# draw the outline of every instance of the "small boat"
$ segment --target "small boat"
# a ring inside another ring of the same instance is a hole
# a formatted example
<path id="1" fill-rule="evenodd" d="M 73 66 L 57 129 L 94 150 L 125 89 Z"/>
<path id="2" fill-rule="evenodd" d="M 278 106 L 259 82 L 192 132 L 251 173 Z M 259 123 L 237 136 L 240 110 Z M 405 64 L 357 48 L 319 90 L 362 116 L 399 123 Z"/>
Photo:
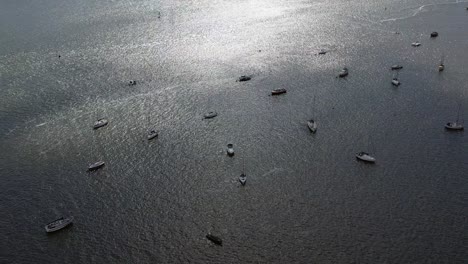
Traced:
<path id="1" fill-rule="evenodd" d="M 208 112 L 204 114 L 204 118 L 207 119 L 213 118 L 217 116 L 217 113 L 215 111 L 211 111 L 209 112 Z"/>
<path id="2" fill-rule="evenodd" d="M 321 50 L 317 53 L 320 55 L 325 55 L 327 52 L 328 51 L 322 50 Z"/>
<path id="3" fill-rule="evenodd" d="M 445 67 L 443 63 L 440 63 L 438 67 L 438 70 L 439 72 L 443 71 Z"/>
<path id="4" fill-rule="evenodd" d="M 341 78 L 348 76 L 349 72 L 348 74 L 348 70 L 345 66 L 345 68 L 343 68 L 340 72 L 338 76 Z"/>
<path id="5" fill-rule="evenodd" d="M 418 47 L 422 44 L 418 42 L 417 42 L 413 42 L 411 45 L 414 47 Z"/>
<path id="6" fill-rule="evenodd" d="M 438 37 L 438 32 L 435 32 L 435 31 L 431 33 L 430 36 L 432 38 Z"/>
<path id="7" fill-rule="evenodd" d="M 240 76 L 237 80 L 239 82 L 243 82 L 251 80 L 251 77 L 249 76 L 244 75 Z"/>
<path id="8" fill-rule="evenodd" d="M 108 124 L 108 120 L 106 119 L 99 119 L 94 123 L 93 128 L 93 129 L 97 129 L 101 127 L 106 126 Z"/>
<path id="9" fill-rule="evenodd" d="M 229 156 L 233 156 L 234 154 L 233 143 L 232 145 L 231 143 L 227 145 L 227 155 Z"/>
<path id="10" fill-rule="evenodd" d="M 158 134 L 158 131 L 154 130 L 150 130 L 148 133 L 147 138 L 149 140 L 153 139 L 158 136 L 159 132 Z"/>
<path id="11" fill-rule="evenodd" d="M 88 167 L 88 171 L 93 171 L 98 169 L 104 166 L 105 164 L 105 162 L 101 161 L 97 161 L 99 162 L 96 162 L 92 164 Z"/>
<path id="12" fill-rule="evenodd" d="M 391 70 L 399 70 L 403 68 L 403 66 L 399 65 L 392 65 L 391 68 Z"/>
<path id="13" fill-rule="evenodd" d="M 136 85 L 138 83 L 134 80 L 130 80 L 128 84 L 130 86 Z"/>
<path id="14" fill-rule="evenodd" d="M 393 78 L 391 82 L 393 84 L 391 85 L 398 86 L 401 84 L 399 80 L 397 79 L 399 78 Z"/>
<path id="15" fill-rule="evenodd" d="M 317 122 L 312 119 L 310 119 L 309 121 L 308 119 L 307 125 L 309 129 L 312 133 L 315 133 L 317 130 Z"/>
<path id="16" fill-rule="evenodd" d="M 356 158 L 359 160 L 360 160 L 371 163 L 375 163 L 376 159 L 368 154 L 369 153 L 364 152 L 360 152 L 356 154 Z"/>
<path id="17" fill-rule="evenodd" d="M 245 174 L 243 172 L 239 177 L 239 182 L 242 183 L 240 184 L 244 186 L 246 184 L 246 180 L 247 178 Z"/>
<path id="18" fill-rule="evenodd" d="M 461 104 L 459 104 L 457 112 L 457 118 L 455 122 L 450 122 L 446 123 L 445 128 L 448 130 L 456 130 L 461 131 L 459 130 L 464 130 L 463 124 L 459 123 L 459 119 L 460 111 Z"/>
<path id="19" fill-rule="evenodd" d="M 62 217 L 47 224 L 45 227 L 46 232 L 50 233 L 53 232 L 57 231 L 66 227 L 71 224 L 72 224 L 74 218 L 72 216 L 66 218 Z"/>
<path id="20" fill-rule="evenodd" d="M 217 245 L 222 246 L 222 239 L 216 236 L 211 234 L 212 233 L 208 233 L 206 236 L 206 238 L 212 242 Z"/>
<path id="21" fill-rule="evenodd" d="M 287 92 L 286 89 L 282 88 L 278 88 L 280 89 L 276 89 L 272 90 L 271 95 L 278 95 L 283 94 Z"/>

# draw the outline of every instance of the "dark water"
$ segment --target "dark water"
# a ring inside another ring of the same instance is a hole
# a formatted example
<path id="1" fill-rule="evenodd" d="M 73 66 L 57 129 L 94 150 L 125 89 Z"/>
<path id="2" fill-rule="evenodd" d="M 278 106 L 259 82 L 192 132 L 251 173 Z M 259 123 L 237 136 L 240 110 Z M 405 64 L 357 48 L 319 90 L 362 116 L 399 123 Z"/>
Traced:
<path id="1" fill-rule="evenodd" d="M 461 119 L 468 114 L 468 17 L 467 4 L 447 1 L 222 1 L 4 1 L 0 2 L 0 201 L 1 263 L 391 263 L 465 263 L 468 259 L 468 141 L 465 133 L 447 133 L 442 125 L 455 119 L 459 103 Z M 42 226 L 61 215 L 75 215 L 74 226 L 49 236 Z M 363 150 L 372 152 L 378 162 L 371 166 L 357 162 L 353 154 Z M 390 65 L 400 63 L 405 67 L 400 73 L 401 87 L 392 87 Z M 224 238 L 223 248 L 213 245 L 204 238 L 207 231 Z M 106 161 L 105 168 L 95 173 L 86 173 L 87 165 L 98 160 Z M 90 127 L 99 116 L 111 120 L 107 127 L 94 131 Z M 310 135 L 305 122 L 313 116 L 319 124 L 317 135 Z M 161 130 L 159 138 L 149 143 L 145 137 L 149 126 Z M 244 165 L 248 178 L 247 186 L 240 187 L 237 179 Z M 347 80 L 334 78 L 344 65 L 351 70 Z M 288 94 L 278 97 L 267 96 L 274 88 L 287 88 Z M 220 115 L 213 120 L 202 120 L 203 113 L 215 109 Z M 251 82 L 239 83 L 234 80 L 242 74 L 254 74 Z M 235 158 L 225 156 L 225 145 L 234 143 Z M 447 69 L 440 75 L 436 68 L 443 55 Z M 439 31 L 439 38 L 429 39 L 431 31 Z M 330 51 L 324 56 L 315 55 L 321 48 Z M 125 84 L 134 78 L 139 84 L 131 87 Z M 417 49 L 410 46 L 415 40 L 423 44 Z"/>

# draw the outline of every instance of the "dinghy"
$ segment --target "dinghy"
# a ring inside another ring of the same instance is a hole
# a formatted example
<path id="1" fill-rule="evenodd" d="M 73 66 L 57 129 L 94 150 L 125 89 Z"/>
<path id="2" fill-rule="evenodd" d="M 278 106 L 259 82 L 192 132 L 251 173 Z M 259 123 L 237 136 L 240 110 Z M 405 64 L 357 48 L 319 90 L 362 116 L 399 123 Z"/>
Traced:
<path id="1" fill-rule="evenodd" d="M 411 45 L 414 47 L 418 47 L 422 44 L 418 42 L 417 42 L 413 42 Z"/>
<path id="2" fill-rule="evenodd" d="M 317 130 L 317 124 L 313 119 L 309 119 L 311 120 L 308 120 L 307 125 L 309 129 L 312 133 L 315 133 Z"/>
<path id="3" fill-rule="evenodd" d="M 356 154 L 356 158 L 359 160 L 360 160 L 371 163 L 375 163 L 376 159 L 368 154 L 369 153 L 364 152 L 360 152 Z"/>
<path id="4" fill-rule="evenodd" d="M 399 78 L 393 78 L 391 82 L 393 84 L 391 85 L 398 86 L 401 84 L 398 79 Z"/>
<path id="5" fill-rule="evenodd" d="M 228 144 L 227 147 L 227 155 L 229 156 L 233 156 L 234 154 L 233 144 Z"/>
<path id="6" fill-rule="evenodd" d="M 88 167 L 88 171 L 93 171 L 98 169 L 104 166 L 105 164 L 105 162 L 101 161 L 97 161 L 99 162 L 94 162 L 96 163 L 92 164 Z"/>
<path id="7" fill-rule="evenodd" d="M 440 65 L 439 63 L 438 70 L 439 72 L 443 71 L 445 67 L 443 63 L 441 63 Z"/>
<path id="8" fill-rule="evenodd" d="M 448 122 L 447 124 L 446 122 L 445 128 L 449 130 L 464 130 L 464 129 L 463 125 L 456 122 Z"/>
<path id="9" fill-rule="evenodd" d="M 106 126 L 108 124 L 108 120 L 106 119 L 100 119 L 96 121 L 93 126 L 93 129 L 97 129 L 101 127 Z"/>
<path id="10" fill-rule="evenodd" d="M 71 216 L 66 218 L 62 217 L 52 222 L 47 224 L 45 227 L 46 232 L 50 233 L 53 232 L 57 231 L 66 227 L 71 224 L 72 224 L 73 220 L 73 216 Z"/>
<path id="11" fill-rule="evenodd" d="M 209 232 L 206 236 L 206 238 L 212 242 L 217 245 L 222 246 L 222 239 L 218 237 L 213 235 L 210 233 Z"/>
<path id="12" fill-rule="evenodd" d="M 345 68 L 343 68 L 340 72 L 338 76 L 341 78 L 348 76 L 348 70 L 345 66 Z"/>
<path id="13" fill-rule="evenodd" d="M 280 89 L 276 89 L 272 90 L 271 95 L 278 95 L 283 94 L 287 92 L 286 89 L 282 88 L 278 88 Z"/>
<path id="14" fill-rule="evenodd" d="M 204 114 L 204 118 L 207 119 L 213 118 L 217 116 L 217 113 L 215 111 L 211 111 L 209 112 L 208 112 Z"/>
<path id="15" fill-rule="evenodd" d="M 399 65 L 392 65 L 391 68 L 391 70 L 399 70 L 403 68 L 403 66 Z"/>
<path id="16" fill-rule="evenodd" d="M 438 32 L 432 32 L 430 35 L 431 38 L 434 38 L 438 36 Z"/>
<path id="17" fill-rule="evenodd" d="M 148 133 L 147 138 L 149 140 L 153 139 L 158 136 L 159 132 L 158 134 L 158 131 L 154 130 L 150 130 Z"/>
<path id="18" fill-rule="evenodd" d="M 242 183 L 240 184 L 244 186 L 246 184 L 246 180 L 247 178 L 245 174 L 243 172 L 239 177 L 239 182 Z"/>
<path id="19" fill-rule="evenodd" d="M 241 76 L 236 80 L 239 82 L 243 82 L 251 80 L 251 78 L 252 77 L 243 75 Z"/>

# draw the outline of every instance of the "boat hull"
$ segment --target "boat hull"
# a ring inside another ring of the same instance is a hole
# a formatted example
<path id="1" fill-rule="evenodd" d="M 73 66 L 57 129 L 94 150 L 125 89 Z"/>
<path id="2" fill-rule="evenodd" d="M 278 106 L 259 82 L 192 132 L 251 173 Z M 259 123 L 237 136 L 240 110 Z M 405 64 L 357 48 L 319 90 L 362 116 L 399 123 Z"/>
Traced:
<path id="1" fill-rule="evenodd" d="M 93 164 L 88 167 L 88 171 L 92 171 L 97 170 L 103 167 L 105 164 L 104 162 L 100 161 L 101 162 L 97 162 Z"/>
<path id="2" fill-rule="evenodd" d="M 315 133 L 317 130 L 317 124 L 316 122 L 308 121 L 308 125 L 307 123 L 309 130 L 313 133 Z"/>
<path id="3" fill-rule="evenodd" d="M 445 127 L 447 130 L 458 131 L 464 130 L 464 127 L 462 125 L 454 124 L 449 124 L 451 123 L 447 124 L 446 123 Z"/>
<path id="4" fill-rule="evenodd" d="M 217 113 L 213 111 L 211 112 L 207 112 L 209 113 L 204 114 L 204 118 L 207 119 L 213 118 L 217 116 Z"/>
<path id="5" fill-rule="evenodd" d="M 106 119 L 103 119 L 100 121 L 95 122 L 94 126 L 93 124 L 93 129 L 97 129 L 105 126 L 109 123 L 108 122 Z"/>
<path id="6" fill-rule="evenodd" d="M 273 90 L 271 93 L 271 95 L 278 95 L 285 94 L 287 91 L 284 89 L 276 89 L 278 90 Z"/>
<path id="7" fill-rule="evenodd" d="M 49 233 L 55 232 L 60 230 L 68 226 L 72 225 L 73 221 L 73 217 L 68 217 L 70 218 L 62 218 L 48 224 L 45 227 L 46 232 Z"/>
<path id="8" fill-rule="evenodd" d="M 356 156 L 357 159 L 364 162 L 371 163 L 375 163 L 376 159 L 373 157 L 367 154 L 363 155 L 360 155 L 359 152 Z"/>

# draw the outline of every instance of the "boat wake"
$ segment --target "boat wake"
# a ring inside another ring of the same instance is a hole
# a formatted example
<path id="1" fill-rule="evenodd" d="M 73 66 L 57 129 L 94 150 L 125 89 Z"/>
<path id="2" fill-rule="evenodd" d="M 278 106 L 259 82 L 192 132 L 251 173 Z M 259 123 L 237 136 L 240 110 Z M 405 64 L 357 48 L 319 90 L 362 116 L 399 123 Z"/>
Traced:
<path id="1" fill-rule="evenodd" d="M 399 20 L 402 20 L 414 17 L 420 14 L 421 13 L 429 11 L 426 7 L 436 6 L 443 5 L 449 5 L 463 3 L 468 3 L 468 1 L 461 1 L 457 0 L 454 2 L 444 3 L 440 3 L 428 4 L 420 6 L 414 9 L 414 10 L 411 15 L 402 17 L 391 18 L 380 20 L 381 23 L 387 22 L 391 22 Z"/>

